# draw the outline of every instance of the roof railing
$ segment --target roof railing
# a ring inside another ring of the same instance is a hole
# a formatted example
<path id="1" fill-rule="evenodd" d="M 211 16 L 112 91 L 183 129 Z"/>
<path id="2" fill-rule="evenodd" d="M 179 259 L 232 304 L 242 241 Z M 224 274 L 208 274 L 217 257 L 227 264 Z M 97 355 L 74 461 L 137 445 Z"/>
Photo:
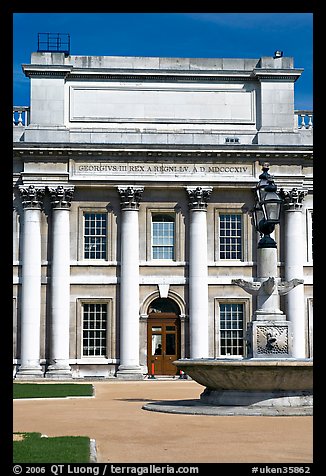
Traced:
<path id="1" fill-rule="evenodd" d="M 38 52 L 60 52 L 66 55 L 70 55 L 70 34 L 64 33 L 38 33 Z"/>

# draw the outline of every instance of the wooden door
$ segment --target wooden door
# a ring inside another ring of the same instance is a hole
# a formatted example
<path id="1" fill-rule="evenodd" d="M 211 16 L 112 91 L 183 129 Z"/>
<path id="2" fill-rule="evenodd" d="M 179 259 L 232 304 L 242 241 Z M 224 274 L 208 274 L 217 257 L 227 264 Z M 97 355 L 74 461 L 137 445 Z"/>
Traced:
<path id="1" fill-rule="evenodd" d="M 154 369 L 154 375 L 173 375 L 177 374 L 177 370 L 172 362 L 180 358 L 180 319 L 175 313 L 152 313 L 148 318 L 148 344 L 147 348 L 148 362 L 148 373 L 151 374 Z"/>

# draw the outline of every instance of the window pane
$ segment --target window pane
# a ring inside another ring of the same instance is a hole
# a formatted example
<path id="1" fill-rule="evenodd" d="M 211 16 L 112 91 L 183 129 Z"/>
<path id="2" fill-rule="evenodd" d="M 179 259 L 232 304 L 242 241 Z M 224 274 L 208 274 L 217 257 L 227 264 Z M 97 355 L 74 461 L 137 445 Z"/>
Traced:
<path id="1" fill-rule="evenodd" d="M 243 304 L 236 304 L 220 304 L 220 351 L 221 355 L 235 355 L 242 356 L 244 351 L 243 344 Z"/>
<path id="2" fill-rule="evenodd" d="M 103 213 L 84 213 L 84 259 L 106 259 L 107 255 L 107 214 Z"/>
<path id="3" fill-rule="evenodd" d="M 162 353 L 162 335 L 152 335 L 152 355 L 161 355 Z"/>
<path id="4" fill-rule="evenodd" d="M 176 353 L 176 335 L 171 333 L 172 334 L 166 334 L 166 355 L 175 355 Z"/>
<path id="5" fill-rule="evenodd" d="M 220 255 L 220 259 L 242 259 L 242 222 L 240 214 L 219 214 L 219 235 L 220 239 L 219 244 Z"/>
<path id="6" fill-rule="evenodd" d="M 83 356 L 100 356 L 105 357 L 106 355 L 107 321 L 107 304 L 85 304 L 83 306 Z"/>
<path id="7" fill-rule="evenodd" d="M 152 218 L 152 259 L 174 259 L 174 242 L 175 228 L 174 217 L 167 215 L 154 215 Z"/>

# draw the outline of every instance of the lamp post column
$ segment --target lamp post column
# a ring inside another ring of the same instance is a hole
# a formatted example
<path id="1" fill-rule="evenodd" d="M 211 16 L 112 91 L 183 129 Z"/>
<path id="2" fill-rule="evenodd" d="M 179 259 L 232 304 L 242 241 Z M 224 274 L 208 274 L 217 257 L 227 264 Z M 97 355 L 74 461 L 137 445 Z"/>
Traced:
<path id="1" fill-rule="evenodd" d="M 21 309 L 21 364 L 15 378 L 22 379 L 39 378 L 44 376 L 40 362 L 40 322 L 41 300 L 41 212 L 43 203 L 44 189 L 31 186 L 19 188 L 22 198 L 22 202 L 24 209 L 24 222 L 22 246 L 22 286 Z"/>
<path id="2" fill-rule="evenodd" d="M 292 190 L 287 192 L 282 190 L 282 197 L 284 201 L 285 219 L 285 279 L 289 281 L 294 278 L 298 278 L 303 280 L 303 264 L 304 248 L 302 236 L 302 203 L 307 191 L 298 191 L 295 187 Z M 293 336 L 293 357 L 298 358 L 306 358 L 306 337 L 305 314 L 304 286 L 298 286 L 285 296 L 286 311 L 288 320 L 292 322 Z"/>
<path id="3" fill-rule="evenodd" d="M 49 188 L 52 206 L 52 256 L 51 279 L 51 325 L 50 364 L 47 370 L 46 378 L 67 378 L 71 377 L 71 369 L 69 363 L 69 344 L 70 334 L 69 330 L 70 318 L 70 226 L 69 217 L 73 188 L 65 188 L 61 185 L 56 188 Z"/>
<path id="4" fill-rule="evenodd" d="M 187 191 L 189 199 L 190 217 L 189 242 L 189 315 L 190 337 L 190 358 L 206 358 L 209 356 L 208 341 L 208 280 L 207 257 L 207 201 L 209 200 L 212 189 L 211 187 L 202 188 L 200 187 L 187 187 Z"/>
<path id="5" fill-rule="evenodd" d="M 257 265 L 258 277 L 256 282 L 250 282 L 240 279 L 232 279 L 233 283 L 238 285 L 251 294 L 257 296 L 257 308 L 252 321 L 248 323 L 247 333 L 248 351 L 248 356 L 253 358 L 260 357 L 268 358 L 279 357 L 289 357 L 293 355 L 292 347 L 293 339 L 292 322 L 286 320 L 286 315 L 279 309 L 280 295 L 285 295 L 304 282 L 299 278 L 294 278 L 284 281 L 277 277 L 277 262 L 276 243 L 270 236 L 276 224 L 280 223 L 280 216 L 281 204 L 284 198 L 284 193 L 277 194 L 277 187 L 272 177 L 268 174 L 269 164 L 265 163 L 263 167 L 263 173 L 259 176 L 260 180 L 256 188 L 256 202 L 252 213 L 255 229 L 265 236 L 258 242 Z"/>
<path id="6" fill-rule="evenodd" d="M 138 187 L 120 186 L 118 190 L 121 200 L 121 250 L 120 299 L 120 364 L 117 373 L 118 378 L 131 380 L 138 379 L 142 379 L 143 375 L 139 363 L 139 248 L 139 227 L 138 218 L 139 204 L 144 187 Z"/>

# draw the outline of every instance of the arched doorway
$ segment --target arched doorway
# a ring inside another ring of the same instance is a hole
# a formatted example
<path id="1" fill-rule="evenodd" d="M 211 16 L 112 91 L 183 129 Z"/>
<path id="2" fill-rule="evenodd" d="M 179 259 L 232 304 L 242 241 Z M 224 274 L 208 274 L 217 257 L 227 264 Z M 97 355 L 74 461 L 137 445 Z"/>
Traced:
<path id="1" fill-rule="evenodd" d="M 178 305 L 172 300 L 168 298 L 156 298 L 150 305 L 148 309 L 147 330 L 147 357 L 148 373 L 158 375 L 175 375 L 178 371 L 172 362 L 180 358 L 180 311 Z"/>

